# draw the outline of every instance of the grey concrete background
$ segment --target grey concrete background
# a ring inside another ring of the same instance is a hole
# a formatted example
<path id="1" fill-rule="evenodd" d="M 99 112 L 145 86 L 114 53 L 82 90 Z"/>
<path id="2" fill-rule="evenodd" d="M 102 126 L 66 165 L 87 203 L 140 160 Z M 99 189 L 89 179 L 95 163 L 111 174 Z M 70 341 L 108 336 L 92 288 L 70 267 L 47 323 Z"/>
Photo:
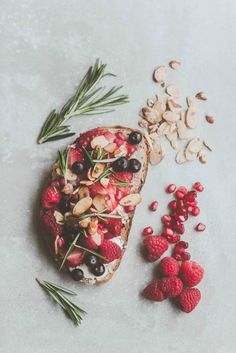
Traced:
<path id="1" fill-rule="evenodd" d="M 231 353 L 236 351 L 235 330 L 235 256 L 236 252 L 235 227 L 235 163 L 236 131 L 235 114 L 236 30 L 235 26 L 236 4 L 234 0 L 133 1 L 129 0 L 109 1 L 43 0 L 23 1 L 2 0 L 0 6 L 0 95 L 1 127 L 0 131 L 1 151 L 1 236 L 0 254 L 1 272 L 0 295 L 0 353 L 7 353 L 116 353 L 120 352 L 139 353 Z M 38 193 L 59 148 L 72 140 L 50 143 L 40 146 L 35 141 L 44 120 L 50 110 L 61 105 L 72 92 L 87 68 L 98 57 L 108 64 L 109 69 L 119 75 L 116 80 L 108 80 L 108 84 L 122 84 L 130 97 L 130 105 L 119 107 L 114 114 L 73 120 L 73 128 L 80 132 L 97 125 L 120 123 L 136 127 L 139 109 L 147 99 L 159 90 L 151 80 L 151 71 L 157 64 L 165 63 L 174 58 L 179 58 L 183 64 L 180 71 L 172 73 L 171 80 L 181 86 L 183 93 L 191 95 L 200 90 L 204 90 L 210 98 L 205 105 L 200 104 L 202 111 L 212 111 L 216 116 L 215 126 L 206 125 L 203 118 L 198 134 L 214 143 L 215 152 L 209 156 L 209 163 L 204 166 L 194 162 L 180 167 L 174 163 L 174 152 L 168 148 L 168 156 L 159 167 L 150 169 L 147 182 L 143 191 L 143 203 L 138 207 L 130 238 L 129 246 L 119 270 L 110 283 L 100 287 L 89 287 L 79 286 L 64 275 L 59 274 L 40 242 L 37 229 Z M 202 292 L 202 300 L 197 310 L 188 316 L 178 311 L 167 301 L 158 305 L 141 299 L 139 293 L 152 276 L 155 265 L 146 263 L 140 256 L 141 230 L 145 224 L 152 224 L 157 232 L 160 227 L 160 216 L 165 210 L 169 198 L 163 191 L 167 183 L 172 182 L 189 186 L 196 180 L 202 181 L 207 191 L 200 196 L 201 214 L 199 219 L 207 224 L 207 232 L 200 234 L 193 233 L 192 228 L 196 221 L 188 224 L 185 240 L 190 239 L 192 257 L 205 267 L 206 275 L 199 287 Z M 89 313 L 80 328 L 75 328 L 72 324 L 37 285 L 34 280 L 35 276 L 58 282 L 79 292 L 78 301 Z M 160 207 L 158 213 L 150 215 L 146 207 L 154 198 L 160 201 Z"/>

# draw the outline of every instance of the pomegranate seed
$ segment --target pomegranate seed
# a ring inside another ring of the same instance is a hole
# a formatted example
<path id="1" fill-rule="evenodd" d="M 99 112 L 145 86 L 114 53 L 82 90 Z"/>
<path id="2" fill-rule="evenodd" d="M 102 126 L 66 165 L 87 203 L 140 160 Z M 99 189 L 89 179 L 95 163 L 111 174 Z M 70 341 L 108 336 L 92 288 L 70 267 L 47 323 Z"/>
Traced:
<path id="1" fill-rule="evenodd" d="M 167 222 L 171 222 L 171 216 L 170 216 L 166 214 L 167 215 L 163 215 L 162 217 L 162 221 L 165 225 Z"/>
<path id="2" fill-rule="evenodd" d="M 177 253 L 175 254 L 173 254 L 173 256 L 177 261 L 181 261 L 182 259 L 181 255 Z"/>
<path id="3" fill-rule="evenodd" d="M 198 216 L 200 212 L 200 209 L 197 207 L 193 207 L 191 214 L 194 216 Z"/>
<path id="4" fill-rule="evenodd" d="M 176 190 L 179 191 L 185 195 L 189 192 L 188 191 L 186 187 L 182 186 L 181 186 Z"/>
<path id="5" fill-rule="evenodd" d="M 116 135 L 117 138 L 124 141 L 126 139 L 124 134 L 120 132 L 117 132 Z"/>
<path id="6" fill-rule="evenodd" d="M 170 209 L 175 210 L 177 209 L 177 203 L 174 199 L 173 201 L 171 201 L 168 205 Z"/>
<path id="7" fill-rule="evenodd" d="M 187 210 L 188 210 L 189 213 L 191 213 L 193 209 L 193 207 L 192 206 L 188 206 Z"/>
<path id="8" fill-rule="evenodd" d="M 129 213 L 134 211 L 135 210 L 135 206 L 127 206 L 124 208 L 126 213 Z"/>
<path id="9" fill-rule="evenodd" d="M 169 242 L 171 242 L 171 241 L 173 238 L 173 236 L 169 235 L 166 236 L 166 237 Z"/>
<path id="10" fill-rule="evenodd" d="M 189 243 L 184 241 L 181 241 L 176 245 L 185 249 L 187 249 L 189 245 Z"/>
<path id="11" fill-rule="evenodd" d="M 172 229 L 179 234 L 183 234 L 185 232 L 185 228 L 183 224 L 175 221 L 172 221 Z"/>
<path id="12" fill-rule="evenodd" d="M 184 214 L 175 214 L 174 219 L 178 222 L 185 222 L 186 218 Z"/>
<path id="13" fill-rule="evenodd" d="M 201 192 L 204 191 L 204 188 L 200 182 L 195 182 L 193 186 L 193 189 L 197 191 L 197 192 Z"/>
<path id="14" fill-rule="evenodd" d="M 173 193 L 176 189 L 176 185 L 174 184 L 169 184 L 166 189 L 166 192 L 169 193 Z"/>
<path id="15" fill-rule="evenodd" d="M 190 202 L 194 202 L 197 196 L 197 195 L 196 191 L 192 191 L 194 190 L 190 191 L 189 191 L 186 196 L 186 201 Z"/>
<path id="16" fill-rule="evenodd" d="M 56 180 L 57 181 L 53 181 L 51 184 L 51 186 L 58 188 L 60 187 L 60 182 Z"/>
<path id="17" fill-rule="evenodd" d="M 57 244 L 58 248 L 62 248 L 64 244 L 64 239 L 61 237 L 57 240 Z"/>
<path id="18" fill-rule="evenodd" d="M 143 229 L 143 233 L 141 233 L 145 236 L 153 234 L 153 228 L 150 226 L 148 226 Z"/>
<path id="19" fill-rule="evenodd" d="M 192 208 L 198 205 L 198 204 L 197 200 L 193 201 L 186 201 L 187 206 L 191 206 Z"/>
<path id="20" fill-rule="evenodd" d="M 185 204 L 184 200 L 182 199 L 181 199 L 177 201 L 177 208 L 182 210 L 184 208 Z"/>
<path id="21" fill-rule="evenodd" d="M 199 232 L 203 232 L 206 228 L 206 227 L 203 223 L 199 223 L 195 228 L 195 230 Z"/>
<path id="22" fill-rule="evenodd" d="M 181 254 L 186 250 L 183 248 L 178 246 L 178 244 L 177 244 L 174 249 L 173 253 L 176 254 Z"/>
<path id="23" fill-rule="evenodd" d="M 166 227 L 171 228 L 171 222 L 166 222 L 165 225 Z"/>
<path id="24" fill-rule="evenodd" d="M 190 253 L 186 252 L 183 252 L 181 255 L 183 260 L 186 261 L 190 259 L 191 257 Z"/>
<path id="25" fill-rule="evenodd" d="M 182 192 L 178 190 L 175 192 L 175 195 L 178 200 L 179 199 L 183 199 L 185 196 L 186 195 Z"/>
<path id="26" fill-rule="evenodd" d="M 180 236 L 178 235 L 173 236 L 170 240 L 170 243 L 174 244 L 180 241 Z"/>
<path id="27" fill-rule="evenodd" d="M 163 233 L 167 238 L 168 236 L 173 237 L 174 235 L 174 233 L 172 229 L 167 227 L 164 227 L 163 229 Z"/>
<path id="28" fill-rule="evenodd" d="M 157 201 L 154 201 L 150 204 L 149 209 L 154 212 L 156 211 L 158 206 L 158 202 Z"/>

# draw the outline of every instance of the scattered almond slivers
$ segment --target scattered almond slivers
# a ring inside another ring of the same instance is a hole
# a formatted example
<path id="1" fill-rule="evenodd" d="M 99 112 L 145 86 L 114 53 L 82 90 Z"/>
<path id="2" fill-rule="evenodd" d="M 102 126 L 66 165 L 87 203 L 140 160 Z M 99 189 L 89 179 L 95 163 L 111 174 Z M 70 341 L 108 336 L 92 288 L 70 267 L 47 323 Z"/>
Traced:
<path id="1" fill-rule="evenodd" d="M 195 96 L 197 99 L 205 101 L 207 100 L 207 97 L 204 92 L 198 92 Z"/>
<path id="2" fill-rule="evenodd" d="M 90 196 L 89 189 L 87 186 L 84 186 L 80 187 L 78 191 L 79 197 L 81 199 L 87 197 L 89 197 Z"/>
<path id="3" fill-rule="evenodd" d="M 156 141 L 153 145 L 153 149 L 150 154 L 150 162 L 152 165 L 156 165 L 160 163 L 163 159 L 165 156 L 165 151 L 162 145 L 157 142 Z"/>
<path id="4" fill-rule="evenodd" d="M 84 213 L 88 210 L 89 210 L 92 205 L 93 201 L 94 200 L 90 197 L 85 197 L 77 202 L 74 207 L 72 211 L 73 216 L 78 216 Z"/>
<path id="5" fill-rule="evenodd" d="M 57 224 L 64 224 L 64 217 L 59 211 L 55 210 L 54 213 L 54 217 L 56 221 Z"/>
<path id="6" fill-rule="evenodd" d="M 137 193 L 133 194 L 131 194 L 126 196 L 120 200 L 119 204 L 126 207 L 127 206 L 134 206 L 138 205 L 141 201 L 141 196 Z"/>
<path id="7" fill-rule="evenodd" d="M 180 97 L 181 93 L 180 89 L 177 86 L 173 85 L 169 85 L 168 87 L 167 85 L 166 92 L 171 96 L 176 97 Z"/>
<path id="8" fill-rule="evenodd" d="M 69 183 L 65 184 L 65 185 L 62 190 L 63 193 L 68 194 L 72 194 L 73 192 L 73 185 Z"/>
<path id="9" fill-rule="evenodd" d="M 104 177 L 100 179 L 100 181 L 101 185 L 105 188 L 107 188 L 109 183 L 109 178 Z"/>
<path id="10" fill-rule="evenodd" d="M 175 70 L 178 69 L 180 67 L 181 63 L 179 60 L 172 60 L 169 62 L 169 66 L 173 69 Z"/>
<path id="11" fill-rule="evenodd" d="M 84 219 L 79 221 L 79 223 L 80 227 L 85 228 L 87 228 L 91 220 L 91 219 L 92 218 L 88 217 Z"/>
<path id="12" fill-rule="evenodd" d="M 93 204 L 95 207 L 97 211 L 101 211 L 105 209 L 105 197 L 103 195 L 99 194 L 97 194 L 93 199 Z"/>
<path id="13" fill-rule="evenodd" d="M 162 85 L 165 84 L 166 80 L 166 68 L 163 64 L 162 66 L 157 67 L 157 70 L 156 68 L 153 74 L 153 77 L 154 81 Z"/>
<path id="14" fill-rule="evenodd" d="M 102 135 L 100 136 L 98 136 L 94 138 L 91 142 L 91 145 L 92 149 L 95 149 L 96 147 L 101 148 L 103 148 L 108 145 L 108 140 Z"/>
<path id="15" fill-rule="evenodd" d="M 88 233 L 91 235 L 95 235 L 97 233 L 98 225 L 98 219 L 96 217 L 92 217 L 91 220 L 88 225 Z"/>
<path id="16" fill-rule="evenodd" d="M 96 163 L 93 169 L 91 174 L 92 178 L 97 179 L 103 172 L 105 168 L 105 164 L 101 163 Z"/>

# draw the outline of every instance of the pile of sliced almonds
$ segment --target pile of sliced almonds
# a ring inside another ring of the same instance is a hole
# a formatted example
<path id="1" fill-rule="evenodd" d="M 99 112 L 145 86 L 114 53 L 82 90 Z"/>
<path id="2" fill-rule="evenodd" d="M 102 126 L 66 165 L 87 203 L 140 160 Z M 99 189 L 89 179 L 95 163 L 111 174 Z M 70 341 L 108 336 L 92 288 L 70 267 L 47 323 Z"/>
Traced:
<path id="1" fill-rule="evenodd" d="M 168 140 L 172 148 L 176 150 L 179 148 L 178 144 L 179 140 L 188 140 L 184 149 L 178 151 L 175 159 L 178 164 L 198 159 L 202 163 L 207 163 L 207 152 L 212 150 L 208 143 L 197 137 L 190 138 L 190 132 L 198 126 L 199 119 L 196 107 L 196 99 L 206 101 L 208 97 L 202 92 L 197 93 L 194 98 L 186 97 L 187 107 L 184 109 L 177 99 L 182 95 L 180 90 L 175 84 L 167 85 L 167 79 L 168 67 L 165 65 L 161 65 L 154 70 L 153 79 L 156 83 L 160 84 L 163 89 L 162 93 L 157 95 L 154 99 L 147 99 L 147 106 L 142 108 L 140 114 L 142 118 L 139 122 L 139 126 L 148 130 L 145 134 L 151 149 L 150 162 L 153 165 L 159 164 L 165 156 L 165 150 L 160 140 L 164 137 Z M 175 70 L 179 68 L 181 64 L 179 60 L 172 60 L 169 64 L 170 68 Z M 214 116 L 208 113 L 205 117 L 208 124 L 214 124 Z"/>

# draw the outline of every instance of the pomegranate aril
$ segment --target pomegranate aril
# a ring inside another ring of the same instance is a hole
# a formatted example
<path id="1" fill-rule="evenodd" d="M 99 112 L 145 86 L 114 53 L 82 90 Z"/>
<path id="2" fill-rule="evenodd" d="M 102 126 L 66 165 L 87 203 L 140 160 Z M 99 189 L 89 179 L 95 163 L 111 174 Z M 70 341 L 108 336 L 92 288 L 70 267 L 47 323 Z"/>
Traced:
<path id="1" fill-rule="evenodd" d="M 117 132 L 116 135 L 117 138 L 121 140 L 125 141 L 126 137 L 125 136 L 122 132 Z"/>
<path id="2" fill-rule="evenodd" d="M 163 215 L 162 217 L 162 221 L 164 224 L 172 222 L 171 221 L 171 216 L 169 215 Z"/>
<path id="3" fill-rule="evenodd" d="M 145 236 L 153 234 L 153 228 L 150 226 L 146 227 L 143 229 L 143 235 Z"/>
<path id="4" fill-rule="evenodd" d="M 162 233 L 163 231 L 163 233 L 167 238 L 168 236 L 173 237 L 174 236 L 174 232 L 171 228 L 165 227 L 164 226 Z"/>
<path id="5" fill-rule="evenodd" d="M 124 209 L 126 213 L 129 213 L 134 211 L 135 210 L 135 206 L 125 206 Z"/>
<path id="6" fill-rule="evenodd" d="M 197 207 L 193 207 L 191 214 L 194 216 L 198 216 L 200 213 L 200 209 Z"/>
<path id="7" fill-rule="evenodd" d="M 173 256 L 177 261 L 181 261 L 182 259 L 181 255 L 177 253 L 175 254 L 173 254 Z"/>
<path id="8" fill-rule="evenodd" d="M 63 238 L 59 238 L 57 241 L 57 244 L 58 248 L 62 248 L 64 244 L 64 239 Z"/>
<path id="9" fill-rule="evenodd" d="M 185 196 L 186 195 L 182 192 L 178 190 L 175 192 L 175 195 L 178 200 L 179 199 L 183 199 Z"/>
<path id="10" fill-rule="evenodd" d="M 190 259 L 191 257 L 190 253 L 186 252 L 184 252 L 181 254 L 182 260 L 186 261 Z"/>
<path id="11" fill-rule="evenodd" d="M 201 223 L 197 224 L 197 226 L 195 228 L 196 231 L 201 232 L 205 230 L 206 228 L 206 226 L 202 223 Z"/>
<path id="12" fill-rule="evenodd" d="M 174 199 L 173 201 L 171 201 L 168 205 L 171 210 L 176 210 L 177 208 L 177 203 Z"/>
<path id="13" fill-rule="evenodd" d="M 181 210 L 183 210 L 184 206 L 185 208 L 185 204 L 184 200 L 181 199 L 177 201 L 177 208 Z"/>
<path id="14" fill-rule="evenodd" d="M 154 201 L 150 204 L 149 209 L 154 212 L 156 211 L 158 206 L 158 202 L 157 201 Z"/>
<path id="15" fill-rule="evenodd" d="M 176 189 L 176 185 L 174 184 L 169 184 L 166 189 L 166 192 L 169 193 L 173 193 Z"/>
<path id="16" fill-rule="evenodd" d="M 197 191 L 197 192 L 201 192 L 205 190 L 204 189 L 203 185 L 199 182 L 195 182 L 193 186 L 193 189 Z"/>
<path id="17" fill-rule="evenodd" d="M 184 214 L 175 214 L 174 219 L 178 222 L 185 222 L 186 218 Z"/>
<path id="18" fill-rule="evenodd" d="M 185 249 L 187 249 L 189 245 L 189 243 L 184 241 L 181 241 L 176 245 Z"/>
<path id="19" fill-rule="evenodd" d="M 189 191 L 186 196 L 186 201 L 190 202 L 194 202 L 197 197 L 197 195 L 196 191 Z"/>
<path id="20" fill-rule="evenodd" d="M 179 242 L 180 238 L 180 236 L 178 235 L 173 236 L 170 240 L 170 243 L 175 244 Z"/>
<path id="21" fill-rule="evenodd" d="M 175 221 L 174 222 L 173 220 L 171 225 L 173 230 L 179 234 L 183 234 L 185 232 L 185 228 L 183 224 Z"/>

